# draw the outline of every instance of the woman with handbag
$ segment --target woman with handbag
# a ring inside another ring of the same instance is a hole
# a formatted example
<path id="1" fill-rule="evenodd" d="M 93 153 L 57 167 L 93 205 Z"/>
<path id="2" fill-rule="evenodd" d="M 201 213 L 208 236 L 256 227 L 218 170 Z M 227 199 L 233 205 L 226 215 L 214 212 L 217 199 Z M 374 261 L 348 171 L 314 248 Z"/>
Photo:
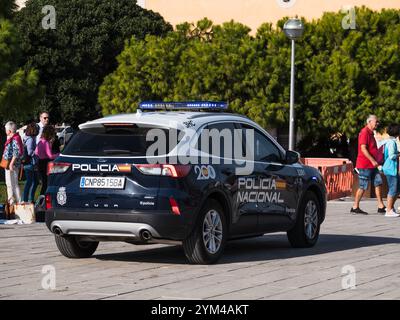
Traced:
<path id="1" fill-rule="evenodd" d="M 38 176 L 37 165 L 37 158 L 35 154 L 36 144 L 36 137 L 38 134 L 38 128 L 35 122 L 28 124 L 25 132 L 24 145 L 24 153 L 23 162 L 26 180 L 23 195 L 23 203 L 34 203 L 35 192 L 39 182 Z"/>
<path id="2" fill-rule="evenodd" d="M 1 167 L 5 169 L 5 177 L 7 189 L 7 200 L 9 205 L 12 206 L 20 202 L 21 200 L 20 191 L 18 183 L 18 176 L 20 168 L 21 163 L 21 159 L 23 151 L 23 144 L 20 135 L 16 132 L 17 128 L 14 122 L 9 121 L 5 126 L 5 130 L 7 135 L 7 141 L 5 142 L 3 156 L 2 155 Z"/>
<path id="3" fill-rule="evenodd" d="M 45 195 L 47 187 L 47 169 L 48 163 L 58 157 L 59 153 L 52 153 L 52 142 L 56 136 L 56 132 L 53 126 L 47 124 L 44 128 L 40 139 L 36 147 L 35 154 L 38 158 L 38 165 L 39 173 L 41 180 L 42 184 L 41 188 L 40 195 Z"/>

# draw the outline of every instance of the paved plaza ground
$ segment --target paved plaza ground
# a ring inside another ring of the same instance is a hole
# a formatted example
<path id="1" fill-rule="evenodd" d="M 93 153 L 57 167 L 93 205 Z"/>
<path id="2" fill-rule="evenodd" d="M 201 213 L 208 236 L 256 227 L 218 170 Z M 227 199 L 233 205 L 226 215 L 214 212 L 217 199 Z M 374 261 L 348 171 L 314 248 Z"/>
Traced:
<path id="1" fill-rule="evenodd" d="M 153 245 L 137 246 L 121 243 L 101 243 L 93 258 L 78 260 L 70 260 L 60 255 L 53 239 L 44 224 L 13 226 L 0 225 L 0 299 L 204 299 L 400 299 L 400 218 L 386 218 L 376 213 L 376 203 L 372 200 L 362 201 L 361 208 L 370 212 L 370 216 L 354 216 L 349 214 L 350 201 L 329 201 L 326 220 L 322 227 L 320 239 L 316 247 L 308 249 L 291 249 L 285 234 L 273 234 L 258 238 L 230 242 L 221 261 L 217 264 L 208 266 L 189 265 L 180 246 Z M 43 289 L 42 283 L 55 271 L 55 290 Z M 354 283 L 356 288 L 349 289 Z"/>

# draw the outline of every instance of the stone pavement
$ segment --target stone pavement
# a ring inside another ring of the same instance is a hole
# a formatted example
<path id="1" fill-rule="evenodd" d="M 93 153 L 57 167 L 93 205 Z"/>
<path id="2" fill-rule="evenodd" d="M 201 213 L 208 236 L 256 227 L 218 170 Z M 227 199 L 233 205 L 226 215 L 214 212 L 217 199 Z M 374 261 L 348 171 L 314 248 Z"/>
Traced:
<path id="1" fill-rule="evenodd" d="M 52 236 L 43 224 L 20 226 L 0 226 L 0 299 L 197 299 L 400 299 L 400 218 L 388 218 L 375 214 L 367 216 L 353 216 L 348 213 L 351 203 L 347 201 L 333 201 L 328 204 L 327 218 L 322 227 L 320 240 L 316 247 L 308 249 L 291 249 L 284 233 L 272 234 L 259 238 L 235 241 L 228 244 L 223 258 L 218 264 L 209 266 L 188 265 L 180 246 L 153 245 L 137 246 L 121 243 L 101 243 L 95 255 L 91 259 L 73 260 L 65 258 L 59 254 Z M 42 281 L 45 285 L 54 266 L 56 289 L 43 289 Z M 361 207 L 372 213 L 376 212 L 376 202 L 366 199 Z M 349 289 L 355 282 L 356 288 Z"/>

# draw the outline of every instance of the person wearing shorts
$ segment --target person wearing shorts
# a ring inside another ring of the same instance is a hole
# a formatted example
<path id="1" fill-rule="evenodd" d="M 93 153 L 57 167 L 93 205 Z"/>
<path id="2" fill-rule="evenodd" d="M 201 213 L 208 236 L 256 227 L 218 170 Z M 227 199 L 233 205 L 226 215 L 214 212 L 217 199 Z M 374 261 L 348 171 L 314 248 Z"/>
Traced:
<path id="1" fill-rule="evenodd" d="M 387 130 L 388 135 L 390 136 L 388 140 L 385 145 L 384 157 L 385 161 L 383 167 L 383 171 L 386 177 L 388 185 L 387 206 L 385 217 L 399 217 L 399 215 L 394 208 L 394 204 L 400 191 L 400 180 L 398 166 L 399 168 L 399 153 L 396 141 L 400 134 L 400 127 L 395 124 L 390 124 Z"/>
<path id="2" fill-rule="evenodd" d="M 377 160 L 379 157 L 379 153 L 374 135 L 374 131 L 378 127 L 379 123 L 377 116 L 373 115 L 370 115 L 367 120 L 367 124 L 360 132 L 358 139 L 358 154 L 356 163 L 356 167 L 359 173 L 359 187 L 356 193 L 353 207 L 351 208 L 350 213 L 367 215 L 368 213 L 360 209 L 359 205 L 365 190 L 368 190 L 369 183 L 373 183 L 378 202 L 378 213 L 386 213 L 386 208 L 383 202 L 381 192 L 381 187 L 383 183 L 382 178 L 378 169 L 380 165 Z"/>

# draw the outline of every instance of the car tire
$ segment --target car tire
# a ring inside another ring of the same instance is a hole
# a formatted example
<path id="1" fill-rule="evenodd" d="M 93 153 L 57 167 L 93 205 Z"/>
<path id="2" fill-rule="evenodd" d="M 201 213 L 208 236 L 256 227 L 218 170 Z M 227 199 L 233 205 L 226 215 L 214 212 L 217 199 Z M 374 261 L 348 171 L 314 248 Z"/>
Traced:
<path id="1" fill-rule="evenodd" d="M 313 247 L 317 242 L 319 237 L 320 227 L 320 220 L 321 206 L 316 194 L 310 191 L 307 191 L 299 207 L 297 215 L 297 219 L 295 225 L 291 230 L 287 232 L 288 239 L 292 247 L 297 248 L 306 248 Z"/>
<path id="2" fill-rule="evenodd" d="M 183 246 L 185 254 L 190 263 L 195 264 L 211 264 L 216 262 L 222 255 L 227 241 L 228 231 L 226 219 L 221 205 L 215 200 L 207 200 L 206 204 L 199 213 L 197 221 L 191 233 L 183 242 Z"/>
<path id="3" fill-rule="evenodd" d="M 92 256 L 96 250 L 98 246 L 99 242 L 85 242 L 79 241 L 76 237 L 72 236 L 61 236 L 55 235 L 55 241 L 60 253 L 66 257 L 74 259 L 83 258 L 88 258 Z"/>

